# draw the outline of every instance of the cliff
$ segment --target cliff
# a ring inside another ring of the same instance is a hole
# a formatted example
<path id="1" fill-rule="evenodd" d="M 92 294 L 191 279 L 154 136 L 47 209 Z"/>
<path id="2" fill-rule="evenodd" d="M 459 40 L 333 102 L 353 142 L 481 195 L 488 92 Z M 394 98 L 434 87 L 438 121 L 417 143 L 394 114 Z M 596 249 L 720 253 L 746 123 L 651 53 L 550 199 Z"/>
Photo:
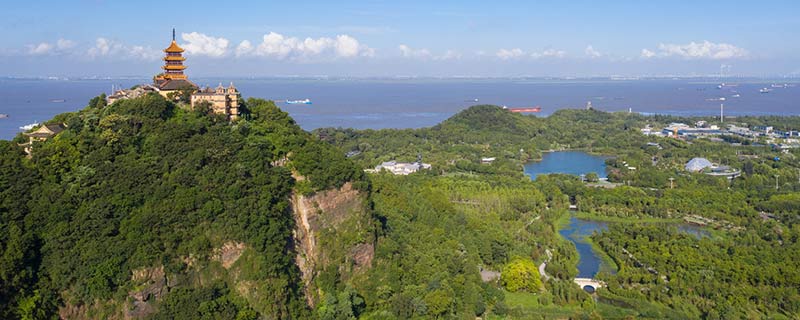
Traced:
<path id="1" fill-rule="evenodd" d="M 339 188 L 319 192 L 309 196 L 294 193 L 292 197 L 292 207 L 296 223 L 294 234 L 296 255 L 295 261 L 301 272 L 306 299 L 309 306 L 314 307 L 324 293 L 322 289 L 314 280 L 321 273 L 334 269 L 345 280 L 354 274 L 370 267 L 374 256 L 374 236 L 371 232 L 372 227 L 371 216 L 366 206 L 367 196 L 353 188 L 350 182 Z"/>

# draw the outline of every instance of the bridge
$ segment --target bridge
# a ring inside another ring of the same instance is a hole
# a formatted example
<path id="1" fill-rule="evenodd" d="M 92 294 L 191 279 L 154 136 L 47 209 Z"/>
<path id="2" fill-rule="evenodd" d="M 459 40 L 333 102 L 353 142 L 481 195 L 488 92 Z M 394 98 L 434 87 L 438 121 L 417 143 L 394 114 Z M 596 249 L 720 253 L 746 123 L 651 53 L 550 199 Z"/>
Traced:
<path id="1" fill-rule="evenodd" d="M 597 290 L 597 289 L 605 286 L 606 284 L 604 282 L 589 278 L 576 278 L 575 277 L 574 282 L 579 285 L 581 289 L 585 289 L 587 287 L 591 287 L 593 292 Z"/>

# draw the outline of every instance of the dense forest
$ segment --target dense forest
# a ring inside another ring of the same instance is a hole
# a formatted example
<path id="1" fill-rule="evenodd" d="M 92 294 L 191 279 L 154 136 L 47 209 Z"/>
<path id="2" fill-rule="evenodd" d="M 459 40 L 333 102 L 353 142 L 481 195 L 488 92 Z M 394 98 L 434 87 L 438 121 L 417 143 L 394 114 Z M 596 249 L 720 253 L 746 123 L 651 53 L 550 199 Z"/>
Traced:
<path id="1" fill-rule="evenodd" d="M 496 106 L 474 106 L 431 128 L 370 130 L 323 128 L 307 134 L 271 102 L 257 99 L 244 100 L 243 118 L 233 123 L 203 107 L 192 110 L 156 95 L 106 105 L 100 96 L 81 111 L 59 115 L 49 122 L 63 124 L 67 130 L 44 142 L 36 142 L 30 158 L 20 148 L 24 135 L 0 145 L 0 319 L 90 318 L 215 319 L 456 319 L 745 318 L 797 318 L 800 314 L 800 238 L 800 192 L 797 150 L 784 155 L 761 140 L 746 144 L 734 141 L 690 140 L 644 136 L 638 129 L 701 119 L 603 112 L 592 110 L 561 110 L 545 118 L 511 113 Z M 618 268 L 596 274 L 607 286 L 591 294 L 574 284 L 579 256 L 574 245 L 558 234 L 572 215 L 609 222 L 611 227 L 586 239 Z M 597 187 L 597 176 L 545 175 L 532 180 L 523 173 L 523 165 L 552 150 L 579 150 L 607 156 L 608 187 Z M 684 171 L 683 164 L 697 156 L 742 170 L 742 176 L 733 180 Z M 386 160 L 415 161 L 420 156 L 434 167 L 406 176 L 363 172 Z M 745 117 L 735 121 L 784 127 L 800 127 L 798 117 Z M 676 222 L 702 223 L 704 235 L 690 235 L 675 227 Z M 493 163 L 480 163 L 483 157 L 497 158 Z"/>
<path id="2" fill-rule="evenodd" d="M 302 189 L 306 193 L 342 186 L 346 181 L 368 189 L 362 170 L 358 170 L 337 151 L 301 130 L 288 115 L 267 101 L 255 99 L 246 100 L 247 118 L 234 124 L 206 109 L 186 110 L 155 94 L 136 99 L 119 101 L 107 107 L 100 96 L 81 111 L 59 115 L 49 122 L 63 124 L 67 129 L 46 142 L 36 142 L 30 160 L 17 145 L 24 137 L 0 143 L 0 264 L 0 319 L 86 318 L 116 318 L 151 315 L 154 300 L 158 300 L 156 318 L 256 319 L 261 318 L 305 318 L 311 315 L 302 291 L 292 245 L 295 223 L 290 206 L 291 193 L 298 185 L 293 175 L 304 177 Z M 221 267 L 220 248 L 227 243 L 245 244 L 237 265 L 229 270 Z M 289 165 L 280 166 L 280 160 L 288 157 Z"/>

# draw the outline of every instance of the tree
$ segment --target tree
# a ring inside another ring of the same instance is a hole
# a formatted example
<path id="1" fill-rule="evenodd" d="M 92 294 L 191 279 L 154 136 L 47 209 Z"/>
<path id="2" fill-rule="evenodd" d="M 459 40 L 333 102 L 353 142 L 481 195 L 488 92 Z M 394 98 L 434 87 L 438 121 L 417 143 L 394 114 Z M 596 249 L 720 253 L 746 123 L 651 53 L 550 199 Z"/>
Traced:
<path id="1" fill-rule="evenodd" d="M 597 173 L 593 172 L 589 172 L 585 177 L 588 182 L 595 182 L 599 181 L 599 177 Z"/>
<path id="2" fill-rule="evenodd" d="M 537 268 L 531 259 L 517 257 L 507 264 L 502 273 L 501 277 L 501 281 L 508 291 L 515 292 L 521 291 L 534 292 L 539 292 L 542 288 L 542 282 Z"/>

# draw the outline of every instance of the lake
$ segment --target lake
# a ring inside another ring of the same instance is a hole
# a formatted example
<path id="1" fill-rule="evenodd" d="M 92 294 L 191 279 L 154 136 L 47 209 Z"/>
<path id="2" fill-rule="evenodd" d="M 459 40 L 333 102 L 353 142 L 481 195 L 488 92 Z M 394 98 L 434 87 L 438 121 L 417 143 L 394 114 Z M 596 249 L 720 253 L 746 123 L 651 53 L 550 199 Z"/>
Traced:
<path id="1" fill-rule="evenodd" d="M 581 151 L 561 151 L 555 152 L 544 153 L 541 161 L 531 162 L 524 165 L 524 173 L 531 177 L 534 181 L 538 175 L 543 174 L 560 173 L 578 175 L 594 172 L 601 178 L 606 178 L 605 163 L 606 157 L 592 155 Z"/>

